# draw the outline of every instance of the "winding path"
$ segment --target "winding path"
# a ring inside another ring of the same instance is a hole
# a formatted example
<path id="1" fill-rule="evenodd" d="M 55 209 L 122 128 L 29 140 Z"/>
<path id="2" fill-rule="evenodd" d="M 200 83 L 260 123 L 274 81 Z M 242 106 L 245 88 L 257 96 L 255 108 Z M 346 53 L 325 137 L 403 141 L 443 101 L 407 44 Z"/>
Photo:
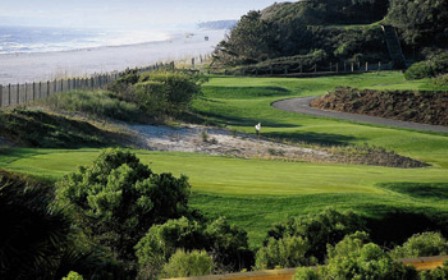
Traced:
<path id="1" fill-rule="evenodd" d="M 286 111 L 309 115 L 321 117 L 325 117 L 353 121 L 363 123 L 388 126 L 414 130 L 442 133 L 448 133 L 448 127 L 436 125 L 423 124 L 411 122 L 389 119 L 365 115 L 333 111 L 328 111 L 310 107 L 310 103 L 315 97 L 306 97 L 304 98 L 296 98 L 283 100 L 275 102 L 271 105 L 275 108 Z"/>

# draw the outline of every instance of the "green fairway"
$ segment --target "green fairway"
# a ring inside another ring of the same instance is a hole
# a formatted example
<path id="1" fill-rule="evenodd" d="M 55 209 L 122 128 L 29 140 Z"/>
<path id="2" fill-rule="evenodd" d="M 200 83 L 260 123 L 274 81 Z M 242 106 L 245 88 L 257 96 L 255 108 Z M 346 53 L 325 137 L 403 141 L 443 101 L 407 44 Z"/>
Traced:
<path id="1" fill-rule="evenodd" d="M 426 80 L 409 82 L 398 71 L 345 76 L 303 79 L 214 77 L 204 87 L 204 95 L 193 103 L 193 107 L 204 119 L 204 123 L 214 123 L 232 130 L 254 133 L 254 124 L 262 122 L 262 136 L 288 141 L 324 145 L 370 144 L 430 163 L 430 167 L 418 169 L 406 169 L 369 166 L 241 159 L 188 153 L 170 153 L 136 150 L 137 155 L 156 172 L 171 172 L 177 175 L 184 174 L 188 176 L 193 187 L 192 205 L 210 216 L 225 216 L 248 231 L 252 246 L 258 246 L 272 223 L 283 221 L 288 217 L 321 210 L 329 206 L 341 209 L 349 209 L 369 215 L 395 210 L 407 210 L 416 212 L 435 213 L 448 210 L 447 200 L 448 178 L 448 135 L 421 132 L 353 123 L 348 121 L 312 117 L 275 110 L 270 104 L 276 100 L 301 96 L 321 95 L 338 86 L 386 89 L 432 89 L 432 85 Z M 100 151 L 96 149 L 62 150 L 16 149 L 0 155 L 0 168 L 55 180 L 83 165 L 90 164 Z"/>
<path id="2" fill-rule="evenodd" d="M 377 188 L 377 184 L 382 183 L 409 182 L 434 183 L 448 181 L 448 175 L 443 168 L 402 169 L 367 166 L 354 166 L 304 163 L 262 160 L 250 160 L 185 153 L 170 153 L 141 151 L 136 151 L 139 158 L 157 172 L 171 172 L 176 175 L 185 174 L 189 176 L 194 192 L 235 196 L 278 196 L 301 195 L 328 193 L 347 193 L 386 194 L 385 190 Z M 35 150 L 18 150 L 8 159 L 0 161 L 0 167 L 17 172 L 26 173 L 40 177 L 56 179 L 68 173 L 76 170 L 78 166 L 90 164 L 98 154 L 98 150 L 88 149 L 84 150 Z"/>

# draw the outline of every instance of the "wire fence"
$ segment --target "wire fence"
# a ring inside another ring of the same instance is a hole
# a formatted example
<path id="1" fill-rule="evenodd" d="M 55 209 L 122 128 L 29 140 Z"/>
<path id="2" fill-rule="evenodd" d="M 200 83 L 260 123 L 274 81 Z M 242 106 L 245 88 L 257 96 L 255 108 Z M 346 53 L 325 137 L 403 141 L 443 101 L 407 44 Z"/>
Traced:
<path id="1" fill-rule="evenodd" d="M 107 85 L 118 79 L 123 72 L 114 71 L 114 72 L 102 74 L 95 74 L 88 77 L 68 78 L 56 79 L 49 81 L 43 81 L 28 83 L 7 84 L 5 85 L 0 84 L 0 108 L 11 107 L 28 104 L 39 99 L 43 99 L 56 94 L 77 90 L 95 90 L 106 89 Z M 161 70 L 159 69 L 175 68 L 175 62 L 170 62 L 168 63 L 157 63 L 148 67 L 136 68 L 139 73 Z M 205 60 L 209 58 L 209 55 L 203 55 L 193 58 L 185 59 L 185 65 L 194 70 L 196 66 L 202 64 Z"/>
<path id="2" fill-rule="evenodd" d="M 317 63 L 312 65 L 299 63 L 281 64 L 273 64 L 264 66 L 254 65 L 248 65 L 248 66 L 231 69 L 211 69 L 208 73 L 215 74 L 231 75 L 254 76 L 286 76 L 293 77 L 320 76 L 368 72 L 377 71 L 392 70 L 394 65 L 390 62 L 386 63 L 381 62 L 375 63 L 363 62 L 365 63 L 357 62 L 342 62 L 337 63 L 330 63 L 327 65 Z"/>

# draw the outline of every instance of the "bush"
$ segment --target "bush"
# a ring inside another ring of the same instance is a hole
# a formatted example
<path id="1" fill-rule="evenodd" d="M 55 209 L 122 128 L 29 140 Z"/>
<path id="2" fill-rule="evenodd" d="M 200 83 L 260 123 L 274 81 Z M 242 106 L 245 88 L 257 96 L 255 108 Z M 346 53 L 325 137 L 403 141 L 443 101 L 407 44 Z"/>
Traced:
<path id="1" fill-rule="evenodd" d="M 164 263 L 174 254 L 177 249 L 183 249 L 189 251 L 196 249 L 201 250 L 206 250 L 213 259 L 217 269 L 221 271 L 238 271 L 244 268 L 249 268 L 252 263 L 247 255 L 248 250 L 247 237 L 246 233 L 233 226 L 230 226 L 224 218 L 220 218 L 210 223 L 201 222 L 188 219 L 184 217 L 177 220 L 171 220 L 161 225 L 154 225 L 135 247 L 139 265 L 139 273 L 140 277 L 146 279 L 155 277 L 159 274 Z"/>
<path id="2" fill-rule="evenodd" d="M 297 268 L 294 278 L 296 280 L 320 280 L 319 275 L 316 269 L 305 267 L 301 267 L 303 268 Z"/>
<path id="3" fill-rule="evenodd" d="M 440 75 L 433 79 L 435 80 L 433 80 L 434 84 L 435 84 L 439 86 L 448 86 L 448 74 L 442 74 L 444 75 Z"/>
<path id="4" fill-rule="evenodd" d="M 166 278 L 183 277 L 189 277 L 202 276 L 211 274 L 214 266 L 212 258 L 204 251 L 200 251 L 194 250 L 189 253 L 182 250 L 177 250 L 175 254 L 171 257 L 168 263 L 164 265 L 163 269 L 162 276 Z"/>
<path id="5" fill-rule="evenodd" d="M 433 77 L 434 73 L 432 64 L 428 61 L 421 61 L 423 62 L 419 62 L 415 63 L 409 67 L 406 71 L 404 75 L 407 80 L 423 79 L 424 78 Z"/>
<path id="6" fill-rule="evenodd" d="M 294 218 L 283 224 L 276 224 L 268 233 L 268 238 L 265 240 L 263 248 L 260 249 L 260 254 L 257 254 L 257 258 L 256 262 L 260 264 L 266 264 L 268 268 L 273 268 L 277 265 L 282 265 L 276 261 L 280 260 L 284 264 L 286 255 L 281 258 L 276 257 L 281 253 L 275 253 L 275 250 L 280 250 L 280 248 L 292 248 L 298 244 L 291 243 L 289 247 L 283 244 L 289 244 L 292 237 L 296 237 L 295 242 L 302 240 L 308 245 L 303 244 L 300 248 L 306 250 L 303 255 L 304 259 L 298 255 L 304 253 L 296 249 L 290 251 L 291 254 L 289 262 L 293 263 L 298 261 L 298 263 L 314 263 L 316 258 L 318 262 L 323 262 L 326 255 L 327 244 L 333 245 L 340 241 L 347 234 L 355 232 L 357 230 L 364 230 L 365 226 L 360 217 L 350 212 L 346 213 L 342 213 L 332 209 L 328 209 L 323 212 L 302 217 Z M 275 242 L 271 239 L 277 240 L 282 242 Z M 269 253 L 267 251 L 274 251 Z"/>
<path id="7" fill-rule="evenodd" d="M 444 267 L 438 267 L 434 269 L 430 270 L 421 271 L 419 274 L 419 280 L 447 280 L 448 278 L 448 262 L 445 262 L 443 266 Z"/>
<path id="8" fill-rule="evenodd" d="M 402 246 L 398 246 L 389 253 L 395 258 L 405 258 L 426 257 L 433 256 L 444 255 L 448 254 L 448 243 L 446 239 L 439 233 L 433 232 L 424 232 L 426 233 L 416 234 L 409 238 Z"/>
<path id="9" fill-rule="evenodd" d="M 183 176 L 178 179 L 167 173 L 155 174 L 132 153 L 118 149 L 107 149 L 101 153 L 91 166 L 81 167 L 79 171 L 65 176 L 63 180 L 57 183 L 57 201 L 61 208 L 65 209 L 75 220 L 88 236 L 115 252 L 119 260 L 128 261 L 130 266 L 135 258 L 133 248 L 153 224 L 162 223 L 169 219 L 179 217 L 187 211 L 187 206 L 190 189 L 187 178 Z"/>
<path id="10" fill-rule="evenodd" d="M 205 81 L 202 76 L 180 72 L 150 72 L 140 78 L 140 82 L 135 85 L 135 92 L 138 105 L 149 114 L 166 115 L 175 115 L 188 109 L 193 98 L 197 95 L 201 93 L 201 83 Z"/>
<path id="11" fill-rule="evenodd" d="M 415 63 L 409 67 L 405 73 L 405 78 L 409 80 L 427 78 L 435 77 L 442 74 L 448 73 L 448 54 L 441 54 L 437 55 L 430 56 L 428 60 L 420 62 Z"/>
<path id="12" fill-rule="evenodd" d="M 83 279 L 82 275 L 81 275 L 76 272 L 71 271 L 67 276 L 62 278 L 62 280 L 83 280 Z"/>
<path id="13" fill-rule="evenodd" d="M 328 265 L 319 269 L 318 273 L 321 279 L 416 279 L 416 269 L 406 267 L 402 264 L 395 261 L 377 245 L 372 243 L 367 243 L 369 238 L 367 234 L 363 232 L 357 232 L 351 235 L 348 235 L 334 247 L 330 245 L 328 249 Z"/>
<path id="14" fill-rule="evenodd" d="M 264 269 L 273 268 L 277 266 L 287 268 L 302 266 L 308 266 L 314 264 L 312 260 L 309 260 L 306 256 L 309 249 L 309 243 L 301 237 L 285 237 L 278 240 L 271 238 L 265 246 L 258 250 L 256 257 L 256 269 Z"/>

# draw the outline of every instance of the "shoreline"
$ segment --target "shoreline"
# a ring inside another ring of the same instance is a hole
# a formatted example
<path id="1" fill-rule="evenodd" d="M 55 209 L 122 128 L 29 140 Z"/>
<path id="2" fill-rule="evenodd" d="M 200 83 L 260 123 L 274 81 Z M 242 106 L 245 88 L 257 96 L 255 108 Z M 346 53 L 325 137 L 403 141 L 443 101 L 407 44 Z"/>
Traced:
<path id="1" fill-rule="evenodd" d="M 183 34 L 174 34 L 169 40 L 116 46 L 105 46 L 96 48 L 72 50 L 53 52 L 30 53 L 12 54 L 0 55 L 0 84 L 7 85 L 7 84 L 28 83 L 51 80 L 58 78 L 71 77 L 81 77 L 95 74 L 121 71 L 127 68 L 143 67 L 152 65 L 156 63 L 181 60 L 202 55 L 210 54 L 214 48 L 224 37 L 226 30 L 199 30 L 194 32 L 194 36 L 188 37 Z M 209 37 L 209 42 L 204 39 L 205 35 Z"/>

